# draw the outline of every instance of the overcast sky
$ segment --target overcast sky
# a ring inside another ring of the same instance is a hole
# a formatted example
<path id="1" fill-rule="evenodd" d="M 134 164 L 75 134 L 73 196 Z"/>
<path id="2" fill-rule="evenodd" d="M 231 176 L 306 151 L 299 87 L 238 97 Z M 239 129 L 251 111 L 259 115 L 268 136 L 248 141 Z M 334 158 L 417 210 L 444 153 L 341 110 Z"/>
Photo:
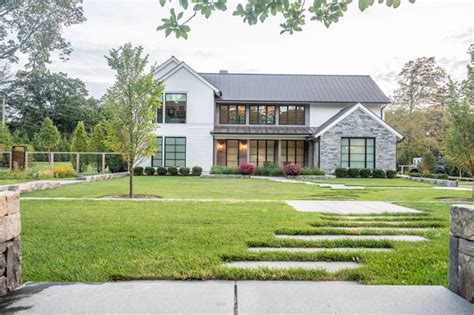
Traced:
<path id="1" fill-rule="evenodd" d="M 160 63 L 173 55 L 182 60 L 199 72 L 215 72 L 221 69 L 237 72 L 330 74 L 370 74 L 387 94 L 391 95 L 397 83 L 397 75 L 406 61 L 422 56 L 434 56 L 455 80 L 460 80 L 464 78 L 468 61 L 467 49 L 473 38 L 474 9 L 472 0 L 417 0 L 415 4 L 409 4 L 407 0 L 402 0 L 402 6 L 395 10 L 382 5 L 376 5 L 363 13 L 359 12 L 355 3 L 342 20 L 327 29 L 319 22 L 308 22 L 303 32 L 291 35 L 280 35 L 280 17 L 272 17 L 266 23 L 253 26 L 244 25 L 239 18 L 231 16 L 231 12 L 217 14 L 206 20 L 201 17 L 194 19 L 191 24 L 192 31 L 188 40 L 168 38 L 161 32 L 155 31 L 162 17 L 168 16 L 166 11 L 159 6 L 158 0 L 84 0 L 86 22 L 66 29 L 65 36 L 72 44 L 74 50 L 68 62 L 55 61 L 49 68 L 54 71 L 61 71 L 85 81 L 91 94 L 100 97 L 114 80 L 114 74 L 109 70 L 104 57 L 110 49 L 127 42 L 143 46 L 150 55 L 151 61 Z M 234 8 L 236 2 L 231 0 L 230 7 Z"/>

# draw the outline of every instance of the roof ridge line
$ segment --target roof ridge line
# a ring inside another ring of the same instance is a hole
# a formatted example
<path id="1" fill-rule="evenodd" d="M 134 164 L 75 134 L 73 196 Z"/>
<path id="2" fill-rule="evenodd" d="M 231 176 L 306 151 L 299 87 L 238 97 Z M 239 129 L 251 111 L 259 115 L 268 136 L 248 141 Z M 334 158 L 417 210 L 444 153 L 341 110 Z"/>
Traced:
<path id="1" fill-rule="evenodd" d="M 259 75 L 280 76 L 347 76 L 366 77 L 370 77 L 370 75 L 368 74 L 308 74 L 286 73 L 240 73 L 242 72 L 236 73 L 229 73 L 209 72 L 198 72 L 199 74 L 204 75 L 208 74 L 209 75 Z"/>

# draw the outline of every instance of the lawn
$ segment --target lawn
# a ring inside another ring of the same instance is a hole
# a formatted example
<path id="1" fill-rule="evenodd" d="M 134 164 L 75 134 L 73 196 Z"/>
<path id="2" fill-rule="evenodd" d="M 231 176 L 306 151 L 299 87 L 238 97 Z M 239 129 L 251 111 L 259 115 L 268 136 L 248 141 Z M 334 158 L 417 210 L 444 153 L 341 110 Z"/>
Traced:
<path id="1" fill-rule="evenodd" d="M 31 181 L 29 180 L 22 180 L 6 179 L 0 179 L 0 186 L 3 185 L 12 185 L 21 183 Z"/>
<path id="2" fill-rule="evenodd" d="M 282 202 L 249 203 L 199 202 L 178 202 L 60 201 L 23 200 L 22 205 L 23 281 L 102 281 L 140 279 L 281 279 L 314 280 L 356 280 L 369 284 L 404 284 L 447 285 L 449 204 L 418 203 L 405 205 L 425 210 L 428 215 L 418 222 L 426 225 L 435 222 L 443 227 L 420 233 L 430 238 L 429 242 L 411 243 L 384 241 L 324 241 L 314 242 L 277 239 L 273 237 L 275 231 L 283 229 L 298 234 L 313 229 L 320 223 L 326 222 L 320 214 L 296 212 Z M 354 261 L 363 263 L 361 268 L 332 273 L 321 271 L 298 270 L 274 271 L 263 269 L 250 271 L 223 268 L 222 262 L 237 259 L 258 260 L 299 260 Z M 331 253 L 327 252 L 294 254 L 282 253 L 254 253 L 247 251 L 247 245 L 264 246 L 321 246 L 325 247 L 344 246 L 393 247 L 395 252 L 369 253 Z"/>
<path id="3" fill-rule="evenodd" d="M 352 186 L 378 187 L 430 187 L 437 186 L 432 184 L 426 183 L 416 182 L 400 178 L 389 179 L 369 178 L 371 179 L 357 178 L 333 178 L 329 179 L 304 179 L 304 181 L 308 181 L 316 183 L 341 184 Z"/>
<path id="4" fill-rule="evenodd" d="M 428 187 L 415 187 L 399 188 L 395 187 L 379 188 L 370 188 L 362 190 L 333 190 L 316 186 L 303 184 L 290 184 L 258 179 L 205 179 L 197 177 L 161 177 L 157 176 L 149 177 L 135 177 L 135 193 L 155 195 L 165 198 L 194 199 L 232 199 L 281 200 L 304 199 L 343 200 L 372 200 L 395 201 L 427 201 L 446 198 L 470 198 L 470 191 L 459 191 L 439 190 Z M 35 197 L 85 197 L 89 198 L 128 193 L 128 177 L 106 181 L 92 182 L 25 194 L 24 196 Z"/>

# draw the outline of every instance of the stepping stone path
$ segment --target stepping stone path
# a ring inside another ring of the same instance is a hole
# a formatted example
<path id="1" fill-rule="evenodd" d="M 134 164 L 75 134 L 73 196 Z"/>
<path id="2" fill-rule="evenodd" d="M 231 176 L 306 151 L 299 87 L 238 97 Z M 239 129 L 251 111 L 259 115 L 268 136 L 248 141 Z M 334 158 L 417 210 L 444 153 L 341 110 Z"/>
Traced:
<path id="1" fill-rule="evenodd" d="M 226 267 L 231 267 L 249 269 L 257 269 L 261 268 L 276 269 L 322 269 L 329 272 L 336 272 L 345 269 L 353 269 L 359 267 L 359 263 L 349 262 L 324 262 L 320 261 L 316 262 L 304 261 L 238 261 L 234 262 L 225 263 Z"/>
<path id="2" fill-rule="evenodd" d="M 251 247 L 248 251 L 255 252 L 281 252 L 304 253 L 309 253 L 329 251 L 336 252 L 389 252 L 394 250 L 390 248 L 377 248 L 355 247 L 326 248 L 322 247 L 281 247 L 277 248 L 269 247 Z"/>
<path id="3" fill-rule="evenodd" d="M 432 230 L 436 227 L 416 227 L 417 221 L 409 220 L 407 216 L 399 216 L 404 213 L 414 213 L 409 218 L 420 218 L 420 222 L 426 223 L 423 219 L 431 220 L 431 217 L 420 211 L 384 202 L 328 201 L 287 201 L 287 203 L 298 211 L 305 212 L 320 212 L 325 214 L 321 219 L 325 220 L 325 224 L 321 226 L 316 226 L 316 231 L 331 230 L 344 231 L 349 234 L 275 235 L 277 239 L 308 241 L 344 240 L 355 241 L 365 240 L 384 241 L 397 241 L 412 242 L 429 241 L 425 237 L 417 235 L 410 235 L 409 232 Z M 272 269 L 292 269 L 296 268 L 311 269 L 322 269 L 330 272 L 334 272 L 344 269 L 352 269 L 361 265 L 353 262 L 295 261 L 234 261 L 225 263 L 226 267 L 249 269 L 267 268 Z M 356 253 L 361 252 L 390 252 L 394 250 L 390 248 L 339 247 L 253 247 L 248 250 L 254 253 L 276 252 L 297 253 L 340 252 Z M 394 235 L 382 235 L 378 234 L 358 235 L 361 230 L 376 231 L 384 231 L 388 233 L 395 231 L 402 234 Z M 343 224 L 370 224 L 370 226 L 358 226 L 348 227 Z M 361 216 L 342 216 L 334 214 L 364 214 Z M 415 227 L 396 226 L 405 223 L 409 223 Z M 381 214 L 376 216 L 371 216 L 367 214 Z M 389 224 L 395 226 L 382 226 Z"/>

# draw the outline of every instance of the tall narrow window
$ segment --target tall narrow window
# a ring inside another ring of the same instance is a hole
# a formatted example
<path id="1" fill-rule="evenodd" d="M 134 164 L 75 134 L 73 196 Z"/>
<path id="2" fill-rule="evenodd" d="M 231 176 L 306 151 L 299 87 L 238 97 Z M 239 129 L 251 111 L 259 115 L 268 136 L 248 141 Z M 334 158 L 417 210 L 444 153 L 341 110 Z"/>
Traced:
<path id="1" fill-rule="evenodd" d="M 275 106 L 271 105 L 251 105 L 250 108 L 250 124 L 261 125 L 271 125 L 275 124 Z"/>
<path id="2" fill-rule="evenodd" d="M 163 143 L 163 139 L 162 137 L 158 137 L 156 138 L 157 144 L 157 150 L 155 154 L 152 158 L 152 167 L 155 167 L 162 166 L 163 150 L 162 141 Z"/>
<path id="3" fill-rule="evenodd" d="M 277 149 L 277 145 L 275 140 L 250 140 L 250 163 L 259 166 L 263 166 L 275 163 L 275 158 Z"/>
<path id="4" fill-rule="evenodd" d="M 358 168 L 375 168 L 375 138 L 341 138 L 341 167 Z"/>
<path id="5" fill-rule="evenodd" d="M 186 123 L 187 101 L 187 95 L 183 93 L 167 93 L 165 97 L 165 123 Z"/>
<path id="6" fill-rule="evenodd" d="M 186 137 L 165 137 L 165 167 L 174 166 L 186 166 Z"/>
<path id="7" fill-rule="evenodd" d="M 279 107 L 279 112 L 280 116 L 279 123 L 281 125 L 305 125 L 305 106 L 303 105 L 283 105 Z"/>
<path id="8" fill-rule="evenodd" d="M 216 146 L 216 164 L 223 166 L 232 166 L 237 167 L 243 163 L 247 163 L 247 155 L 248 145 L 247 140 L 218 140 Z"/>
<path id="9" fill-rule="evenodd" d="M 281 140 L 281 162 L 284 164 L 294 163 L 304 167 L 307 163 L 307 158 L 306 160 L 307 152 L 307 143 L 303 140 Z"/>
<path id="10" fill-rule="evenodd" d="M 246 106 L 244 105 L 220 105 L 219 108 L 219 120 L 220 124 L 246 124 Z"/>

